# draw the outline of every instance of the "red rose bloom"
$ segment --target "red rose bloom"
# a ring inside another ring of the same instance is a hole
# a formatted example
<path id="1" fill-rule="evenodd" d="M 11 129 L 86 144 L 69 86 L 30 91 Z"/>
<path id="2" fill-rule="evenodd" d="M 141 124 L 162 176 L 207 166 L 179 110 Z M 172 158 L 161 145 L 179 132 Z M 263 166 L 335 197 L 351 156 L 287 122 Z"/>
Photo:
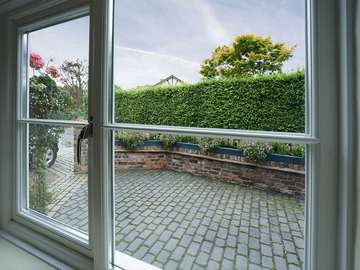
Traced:
<path id="1" fill-rule="evenodd" d="M 60 72 L 59 71 L 55 66 L 51 65 L 52 66 L 48 66 L 46 70 L 46 73 L 51 75 L 54 78 L 58 78 L 60 76 Z"/>
<path id="2" fill-rule="evenodd" d="M 31 53 L 30 56 L 30 67 L 36 70 L 37 70 L 41 69 L 44 65 L 44 61 L 40 55 L 36 53 Z"/>

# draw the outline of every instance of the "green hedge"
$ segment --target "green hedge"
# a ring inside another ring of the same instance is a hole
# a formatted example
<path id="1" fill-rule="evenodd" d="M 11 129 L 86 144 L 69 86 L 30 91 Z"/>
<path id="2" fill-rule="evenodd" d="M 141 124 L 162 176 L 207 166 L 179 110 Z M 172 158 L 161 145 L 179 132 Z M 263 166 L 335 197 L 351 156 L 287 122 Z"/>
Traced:
<path id="1" fill-rule="evenodd" d="M 169 125 L 199 127 L 240 129 L 263 130 L 290 132 L 304 132 L 304 103 L 305 87 L 304 76 L 302 72 L 291 74 L 285 74 L 243 79 L 205 81 L 197 84 L 174 86 L 170 87 L 156 86 L 124 91 L 119 89 L 116 92 L 116 118 L 117 122 L 162 125 Z"/>

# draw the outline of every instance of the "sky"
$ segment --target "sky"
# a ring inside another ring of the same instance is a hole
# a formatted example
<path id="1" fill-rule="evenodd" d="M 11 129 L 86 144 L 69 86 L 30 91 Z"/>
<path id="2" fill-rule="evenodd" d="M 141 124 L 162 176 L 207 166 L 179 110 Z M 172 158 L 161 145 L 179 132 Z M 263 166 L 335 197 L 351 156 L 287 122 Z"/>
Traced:
<path id="1" fill-rule="evenodd" d="M 305 59 L 305 0 L 145 0 L 115 0 L 114 37 L 114 83 L 125 89 L 146 85 L 151 85 L 172 74 L 188 83 L 200 81 L 199 69 L 204 59 L 208 58 L 217 46 L 231 44 L 236 35 L 249 33 L 270 36 L 277 42 L 284 42 L 289 46 L 297 45 L 294 55 L 284 66 L 284 73 L 304 67 Z M 40 53 L 47 60 L 52 58 L 55 65 L 59 65 L 65 60 L 88 59 L 89 27 L 89 19 L 86 17 L 30 33 L 29 38 L 29 45 L 30 51 Z"/>

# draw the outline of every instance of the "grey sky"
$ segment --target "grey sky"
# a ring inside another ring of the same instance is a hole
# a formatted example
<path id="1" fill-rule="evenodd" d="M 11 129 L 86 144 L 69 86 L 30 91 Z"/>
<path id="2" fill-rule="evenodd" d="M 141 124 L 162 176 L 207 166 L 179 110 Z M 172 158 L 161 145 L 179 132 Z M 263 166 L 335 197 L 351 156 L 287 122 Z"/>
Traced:
<path id="1" fill-rule="evenodd" d="M 154 84 L 160 80 L 172 74 L 187 82 L 195 82 L 199 80 L 199 68 L 202 61 L 209 56 L 217 46 L 231 43 L 237 34 L 253 33 L 272 36 L 275 41 L 281 41 L 290 46 L 298 44 L 293 58 L 286 63 L 284 70 L 289 71 L 304 67 L 305 57 L 305 0 L 145 0 L 115 0 L 115 22 L 114 77 L 115 84 L 128 88 L 149 84 Z M 53 58 L 55 64 L 59 64 L 66 59 L 88 59 L 88 18 L 83 18 L 30 34 L 30 50 L 42 54 L 46 59 Z"/>

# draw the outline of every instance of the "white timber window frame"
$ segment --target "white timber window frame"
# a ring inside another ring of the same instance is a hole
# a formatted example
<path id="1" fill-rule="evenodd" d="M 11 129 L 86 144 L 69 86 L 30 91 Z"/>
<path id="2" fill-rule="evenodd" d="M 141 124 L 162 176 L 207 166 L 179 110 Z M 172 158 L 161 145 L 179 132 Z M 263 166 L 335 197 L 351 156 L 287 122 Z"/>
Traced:
<path id="1" fill-rule="evenodd" d="M 307 144 L 306 159 L 307 201 L 306 214 L 306 270 L 349 269 L 350 259 L 347 254 L 338 254 L 337 249 L 345 248 L 350 252 L 348 245 L 351 237 L 347 223 L 348 213 L 339 214 L 339 206 L 347 206 L 351 204 L 346 199 L 346 193 L 351 187 L 350 178 L 341 183 L 340 178 L 355 165 L 351 151 L 342 150 L 340 155 L 339 145 L 350 149 L 353 142 L 348 134 L 353 128 L 349 115 L 355 112 L 355 106 L 352 102 L 351 88 L 344 81 L 348 79 L 339 68 L 348 66 L 348 54 L 349 44 L 340 42 L 339 23 L 343 29 L 341 38 L 348 39 L 350 24 L 348 20 L 352 1 L 344 1 L 340 4 L 335 0 L 307 0 L 307 67 L 306 71 L 307 85 L 307 103 L 306 134 L 253 131 L 192 128 L 140 125 L 121 123 L 114 123 L 112 115 L 112 64 L 113 6 L 112 1 L 96 0 L 91 2 L 85 1 L 54 0 L 40 3 L 33 3 L 6 16 L 5 39 L 0 41 L 4 49 L 5 68 L 1 70 L 2 82 L 0 82 L 2 97 L 0 101 L 2 128 L 0 135 L 1 151 L 0 222 L 1 229 L 32 244 L 38 248 L 78 269 L 110 269 L 115 261 L 112 222 L 113 215 L 112 196 L 112 147 L 111 132 L 118 129 L 194 135 L 215 136 Z M 94 119 L 94 136 L 89 142 L 89 209 L 90 230 L 88 243 L 74 232 L 69 231 L 23 211 L 21 180 L 19 176 L 22 156 L 19 127 L 25 123 L 47 124 L 66 126 L 83 124 L 64 121 L 49 121 L 24 119 L 21 114 L 21 55 L 23 55 L 19 31 L 29 26 L 48 26 L 88 13 L 90 17 L 90 36 L 89 113 Z M 339 195 L 338 190 L 339 186 L 344 193 Z M 338 233 L 345 238 L 339 241 Z M 346 126 L 340 119 L 348 121 Z"/>

